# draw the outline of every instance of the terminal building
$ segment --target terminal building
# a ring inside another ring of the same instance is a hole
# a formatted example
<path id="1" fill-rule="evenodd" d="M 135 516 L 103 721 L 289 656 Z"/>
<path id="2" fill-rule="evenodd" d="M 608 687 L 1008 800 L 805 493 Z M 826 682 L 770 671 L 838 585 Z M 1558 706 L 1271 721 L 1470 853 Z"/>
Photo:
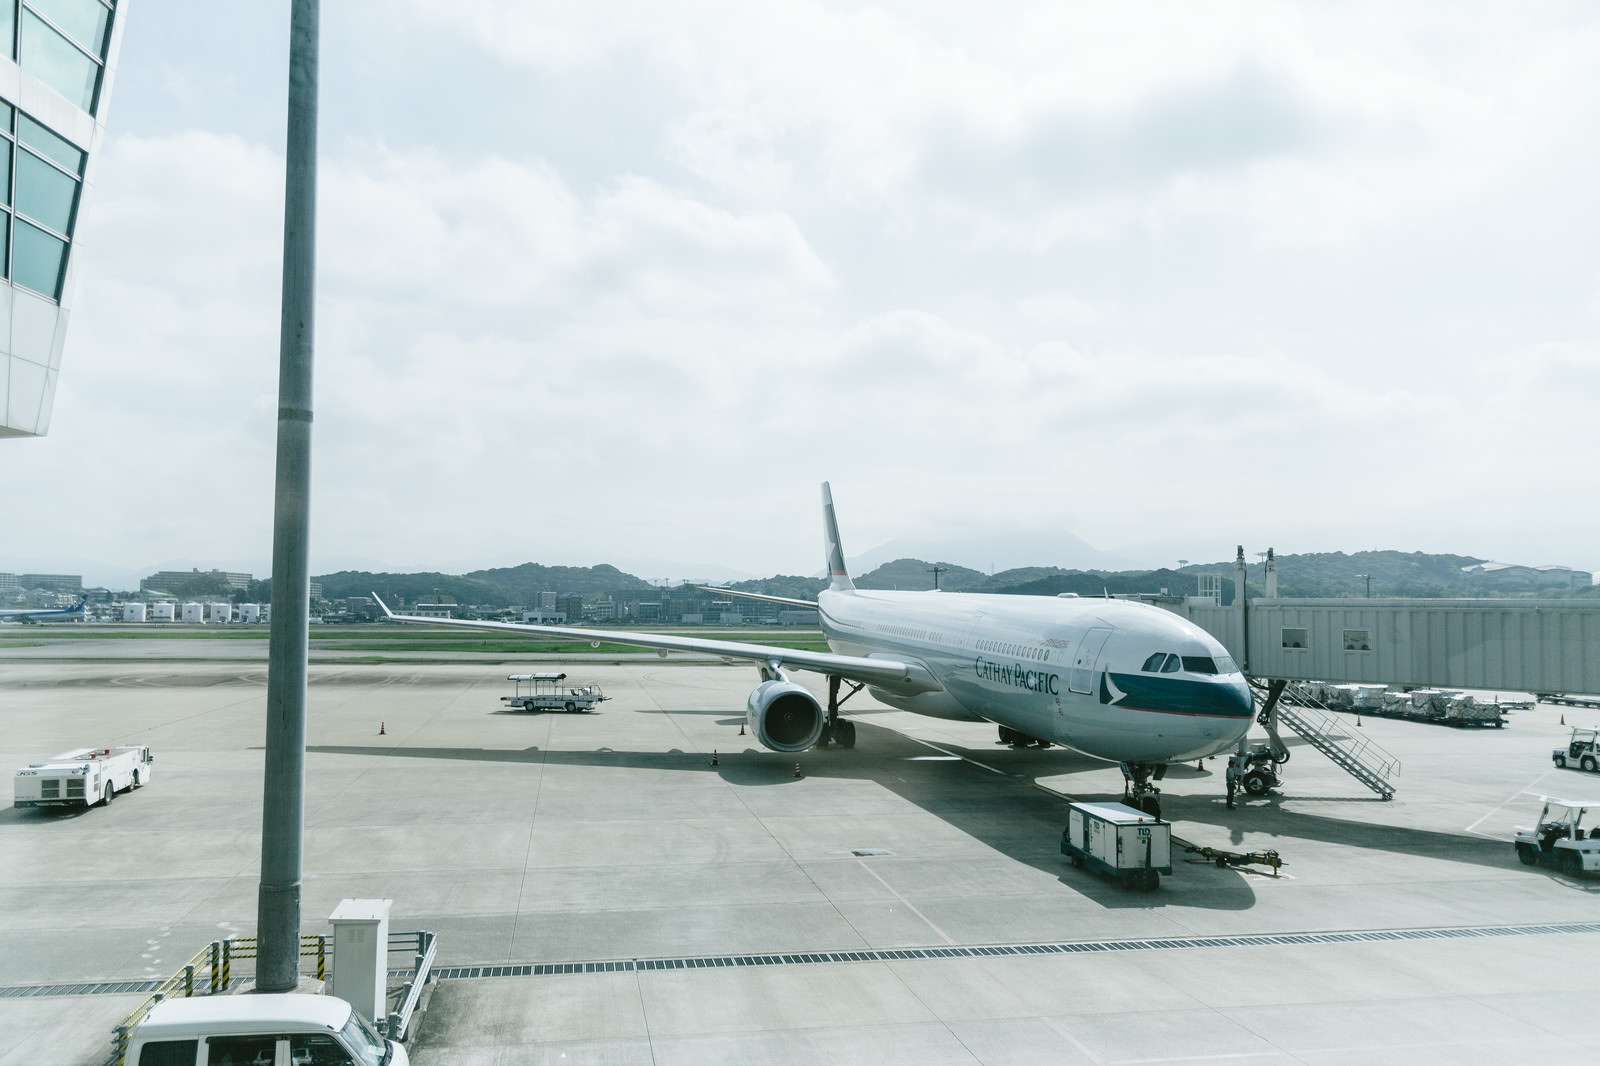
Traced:
<path id="1" fill-rule="evenodd" d="M 61 363 L 78 259 L 75 237 L 79 216 L 105 130 L 104 121 L 128 0 L 0 0 L 0 186 L 0 339 L 0 437 L 42 436 L 48 431 Z"/>

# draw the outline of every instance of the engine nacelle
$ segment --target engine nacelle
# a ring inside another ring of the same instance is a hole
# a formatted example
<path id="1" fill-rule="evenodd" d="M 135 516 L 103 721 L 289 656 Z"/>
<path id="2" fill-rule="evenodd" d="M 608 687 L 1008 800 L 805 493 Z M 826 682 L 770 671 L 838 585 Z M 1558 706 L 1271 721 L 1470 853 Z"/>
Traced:
<path id="1" fill-rule="evenodd" d="M 815 696 L 805 687 L 788 680 L 769 680 L 757 686 L 750 695 L 747 705 L 747 722 L 750 732 L 768 749 L 786 753 L 802 751 L 816 744 L 821 736 L 825 722 L 825 712 Z"/>

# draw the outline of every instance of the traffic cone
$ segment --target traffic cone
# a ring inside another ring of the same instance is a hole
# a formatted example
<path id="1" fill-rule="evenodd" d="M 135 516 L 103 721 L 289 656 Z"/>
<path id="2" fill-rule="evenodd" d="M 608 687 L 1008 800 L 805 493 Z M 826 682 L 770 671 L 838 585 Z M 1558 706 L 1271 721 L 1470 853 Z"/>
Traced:
<path id="1" fill-rule="evenodd" d="M 800 763 L 796 761 L 794 768 L 793 776 L 796 780 L 803 776 L 801 770 Z"/>
<path id="2" fill-rule="evenodd" d="M 385 723 L 380 721 L 380 726 L 379 735 L 385 735 L 386 733 Z"/>
<path id="3" fill-rule="evenodd" d="M 1560 724 L 1564 726 L 1565 725 L 1564 716 L 1564 711 L 1560 718 Z"/>
<path id="4" fill-rule="evenodd" d="M 711 766 L 718 766 L 719 762 L 717 752 L 714 748 L 713 752 L 713 756 L 711 762 Z"/>
<path id="5" fill-rule="evenodd" d="M 1359 714 L 1358 714 L 1355 725 L 1358 727 L 1362 726 L 1361 718 Z"/>
<path id="6" fill-rule="evenodd" d="M 741 720 L 740 727 L 740 735 L 742 736 L 746 735 L 745 723 Z"/>

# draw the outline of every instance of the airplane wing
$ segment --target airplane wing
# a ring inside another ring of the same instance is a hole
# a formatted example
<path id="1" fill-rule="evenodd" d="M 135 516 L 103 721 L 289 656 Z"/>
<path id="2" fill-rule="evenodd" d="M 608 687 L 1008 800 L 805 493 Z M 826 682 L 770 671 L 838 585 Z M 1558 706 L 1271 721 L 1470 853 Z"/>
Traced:
<path id="1" fill-rule="evenodd" d="M 942 687 L 923 664 L 914 660 L 851 656 L 705 638 L 615 630 L 399 615 L 392 612 L 374 592 L 372 597 L 390 620 L 404 622 L 604 642 L 670 651 L 697 652 L 773 666 L 808 670 L 882 687 L 906 694 L 941 690 Z"/>
<path id="2" fill-rule="evenodd" d="M 817 609 L 819 604 L 814 600 L 809 600 L 771 595 L 711 586 L 696 586 L 701 590 L 715 593 L 802 608 Z"/>

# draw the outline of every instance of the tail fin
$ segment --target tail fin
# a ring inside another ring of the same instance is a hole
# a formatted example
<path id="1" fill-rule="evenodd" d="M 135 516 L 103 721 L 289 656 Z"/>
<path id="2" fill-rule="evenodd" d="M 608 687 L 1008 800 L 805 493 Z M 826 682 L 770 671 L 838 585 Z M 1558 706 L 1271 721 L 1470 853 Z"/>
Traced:
<path id="1" fill-rule="evenodd" d="M 853 589 L 854 585 L 846 569 L 829 484 L 825 481 L 822 485 L 822 500 L 827 566 L 831 589 L 838 590 Z"/>

